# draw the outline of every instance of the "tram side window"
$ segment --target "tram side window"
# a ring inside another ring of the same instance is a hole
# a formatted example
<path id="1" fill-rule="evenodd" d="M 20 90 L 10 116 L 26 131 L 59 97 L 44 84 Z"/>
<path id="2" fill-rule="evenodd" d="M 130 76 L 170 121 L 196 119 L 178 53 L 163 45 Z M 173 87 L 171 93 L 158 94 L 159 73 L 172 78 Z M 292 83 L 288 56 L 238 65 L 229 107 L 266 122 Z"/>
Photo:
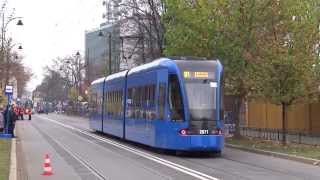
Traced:
<path id="1" fill-rule="evenodd" d="M 112 116 L 114 119 L 115 111 L 115 93 L 113 90 L 112 95 L 112 102 L 111 106 L 112 108 L 111 107 L 112 111 Z"/>
<path id="2" fill-rule="evenodd" d="M 159 99 L 158 103 L 159 107 L 159 119 L 162 119 L 160 120 L 164 119 L 165 115 L 165 102 L 166 84 L 164 83 L 160 83 L 159 88 Z"/>
<path id="3" fill-rule="evenodd" d="M 90 98 L 91 111 L 93 112 L 97 111 L 97 94 L 96 93 L 92 93 L 91 97 Z"/>
<path id="4" fill-rule="evenodd" d="M 110 114 L 111 119 L 113 115 L 113 93 L 111 90 L 110 95 L 110 108 L 109 110 Z"/>
<path id="5" fill-rule="evenodd" d="M 150 87 L 150 91 L 149 95 L 150 103 L 151 107 L 154 107 L 154 102 L 155 96 L 154 98 L 155 94 L 155 85 L 151 85 Z"/>
<path id="6" fill-rule="evenodd" d="M 104 98 L 105 98 L 104 104 L 105 112 L 108 112 L 108 92 L 105 92 Z"/>
<path id="7" fill-rule="evenodd" d="M 107 111 L 107 115 L 110 116 L 111 102 L 111 96 L 110 92 L 107 92 L 107 105 L 108 103 Z"/>
<path id="8" fill-rule="evenodd" d="M 151 107 L 152 111 L 151 109 L 151 113 L 150 115 L 152 120 L 156 119 L 157 114 L 156 116 L 155 103 L 155 97 L 156 99 L 155 94 L 156 86 L 154 83 L 152 86 L 151 84 L 150 91 L 150 101 Z"/>
<path id="9" fill-rule="evenodd" d="M 96 110 L 100 112 L 102 112 L 103 111 L 102 106 L 103 99 L 103 95 L 104 94 L 100 93 L 98 94 L 97 95 L 97 104 L 96 102 L 97 105 Z"/>
<path id="10" fill-rule="evenodd" d="M 121 98 L 122 100 L 121 91 L 118 91 L 118 107 L 117 114 L 120 119 L 121 115 L 122 107 L 121 100 L 122 102 Z"/>
<path id="11" fill-rule="evenodd" d="M 182 101 L 181 90 L 177 76 L 178 75 L 170 75 L 169 78 L 169 90 L 168 88 L 169 94 L 169 104 L 171 115 L 171 119 L 174 120 L 183 120 L 184 114 L 183 104 Z"/>
<path id="12" fill-rule="evenodd" d="M 135 86 L 133 89 L 133 98 L 132 96 L 133 100 L 133 105 L 132 114 L 132 118 L 136 118 L 136 113 L 138 106 L 137 98 L 138 96 L 137 88 Z"/>
<path id="13" fill-rule="evenodd" d="M 121 118 L 123 111 L 123 91 L 119 91 L 119 97 L 120 95 L 119 102 L 119 115 Z"/>

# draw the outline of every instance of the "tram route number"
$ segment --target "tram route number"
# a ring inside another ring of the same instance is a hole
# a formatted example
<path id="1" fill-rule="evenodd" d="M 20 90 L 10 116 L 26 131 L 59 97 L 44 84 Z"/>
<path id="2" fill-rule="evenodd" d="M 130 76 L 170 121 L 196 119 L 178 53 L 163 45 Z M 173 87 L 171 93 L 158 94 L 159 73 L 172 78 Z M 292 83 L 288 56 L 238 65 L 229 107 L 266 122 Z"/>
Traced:
<path id="1" fill-rule="evenodd" d="M 209 134 L 209 130 L 200 130 L 199 133 L 200 134 L 202 135 Z"/>

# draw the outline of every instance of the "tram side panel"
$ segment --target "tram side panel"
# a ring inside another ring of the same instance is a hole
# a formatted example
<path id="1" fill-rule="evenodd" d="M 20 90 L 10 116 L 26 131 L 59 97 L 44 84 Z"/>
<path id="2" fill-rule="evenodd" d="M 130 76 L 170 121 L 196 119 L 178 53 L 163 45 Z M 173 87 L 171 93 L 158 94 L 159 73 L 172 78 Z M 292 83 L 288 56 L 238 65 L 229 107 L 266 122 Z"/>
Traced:
<path id="1" fill-rule="evenodd" d="M 151 70 L 151 71 L 132 74 L 128 74 L 127 79 L 127 105 L 126 109 L 125 130 L 126 139 L 132 141 L 151 146 L 155 146 L 155 122 L 157 118 L 156 98 L 157 98 L 157 70 Z"/>
<path id="2" fill-rule="evenodd" d="M 102 132 L 102 114 L 103 92 L 103 83 L 105 82 L 100 82 L 100 83 L 92 85 L 91 87 L 90 106 L 91 113 L 90 114 L 90 128 L 96 131 L 101 132 Z"/>
<path id="3" fill-rule="evenodd" d="M 117 79 L 108 81 L 109 80 L 106 81 L 105 90 L 104 114 L 103 121 L 103 131 L 104 133 L 123 138 L 124 132 L 123 134 L 124 128 L 123 130 L 124 118 L 123 110 L 124 108 L 123 103 L 124 99 L 125 81 L 125 77 Z"/>

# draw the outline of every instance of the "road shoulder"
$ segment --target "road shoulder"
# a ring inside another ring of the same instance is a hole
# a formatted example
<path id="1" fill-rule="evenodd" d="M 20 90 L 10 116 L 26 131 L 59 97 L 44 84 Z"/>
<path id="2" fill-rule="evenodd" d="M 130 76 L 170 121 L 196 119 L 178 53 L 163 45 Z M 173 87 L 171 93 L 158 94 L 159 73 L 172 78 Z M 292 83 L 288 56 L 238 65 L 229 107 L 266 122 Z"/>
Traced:
<path id="1" fill-rule="evenodd" d="M 244 146 L 230 144 L 226 143 L 225 145 L 226 147 L 236 149 L 259 154 L 275 157 L 285 159 L 299 162 L 313 165 L 318 166 L 320 166 L 320 160 L 315 159 L 311 158 L 302 157 L 302 156 L 291 155 L 283 153 L 269 151 L 257 149 L 255 148 L 242 147 Z"/>

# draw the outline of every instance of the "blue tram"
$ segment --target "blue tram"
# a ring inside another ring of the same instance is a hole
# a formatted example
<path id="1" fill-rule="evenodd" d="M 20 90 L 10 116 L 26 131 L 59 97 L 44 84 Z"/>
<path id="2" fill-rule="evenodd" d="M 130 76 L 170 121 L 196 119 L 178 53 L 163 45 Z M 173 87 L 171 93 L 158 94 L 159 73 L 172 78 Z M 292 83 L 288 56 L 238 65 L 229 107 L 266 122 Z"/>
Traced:
<path id="1" fill-rule="evenodd" d="M 223 98 L 222 80 L 223 68 L 221 64 L 218 60 L 203 61 L 195 60 L 178 60 L 166 58 L 162 58 L 146 64 L 96 80 L 91 85 L 90 110 L 91 108 L 90 121 L 90 127 L 94 130 L 153 147 L 172 150 L 193 151 L 205 151 L 220 152 L 224 144 L 224 139 L 222 131 L 223 127 Z"/>

